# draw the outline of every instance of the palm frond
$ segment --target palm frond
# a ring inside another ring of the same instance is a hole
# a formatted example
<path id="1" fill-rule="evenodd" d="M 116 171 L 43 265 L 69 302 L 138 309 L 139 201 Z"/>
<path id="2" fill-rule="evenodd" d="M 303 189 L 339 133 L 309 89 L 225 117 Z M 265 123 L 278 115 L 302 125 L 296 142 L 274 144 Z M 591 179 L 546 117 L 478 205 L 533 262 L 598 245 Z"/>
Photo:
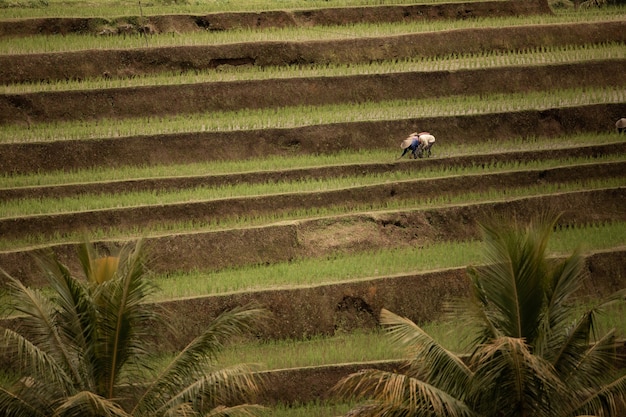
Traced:
<path id="1" fill-rule="evenodd" d="M 477 329 L 473 336 L 469 337 L 468 347 L 472 350 L 477 346 L 489 340 L 502 336 L 500 329 L 496 328 L 493 321 L 489 317 L 487 309 L 484 307 L 488 305 L 488 299 L 481 285 L 482 276 L 479 268 L 469 266 L 466 271 L 470 281 L 470 295 L 468 299 L 464 300 L 456 300 L 449 303 L 448 308 L 453 319 L 458 321 L 468 327 Z"/>
<path id="2" fill-rule="evenodd" d="M 218 352 L 222 350 L 225 342 L 233 337 L 252 330 L 262 319 L 267 317 L 268 311 L 261 308 L 254 308 L 250 306 L 242 306 L 223 313 L 212 321 L 208 329 L 189 343 L 156 377 L 137 402 L 135 409 L 142 412 L 155 406 L 152 403 L 161 401 L 164 397 L 171 397 L 194 381 L 200 376 L 207 372 L 207 368 L 216 358 Z"/>
<path id="3" fill-rule="evenodd" d="M 593 415 L 610 416 L 618 416 L 620 411 L 626 407 L 626 375 L 622 375 L 614 379 L 608 383 L 603 384 L 600 388 L 589 392 L 579 400 L 571 401 L 565 409 L 562 414 L 564 416 L 576 414 L 579 415 L 586 413 Z"/>
<path id="4" fill-rule="evenodd" d="M 38 401 L 33 401 L 32 397 L 27 396 L 23 397 L 17 394 L 12 390 L 8 390 L 0 386 L 0 410 L 2 410 L 5 417 L 47 417 L 49 414 L 49 410 Z"/>
<path id="5" fill-rule="evenodd" d="M 501 334 L 512 337 L 524 338 L 530 342 L 535 338 L 538 322 L 540 321 L 544 303 L 543 280 L 546 275 L 547 266 L 545 260 L 545 252 L 551 231 L 551 223 L 541 223 L 535 227 L 529 227 L 524 230 L 512 228 L 508 229 L 496 224 L 483 225 L 486 246 L 485 251 L 485 266 L 479 269 L 481 298 L 485 302 L 484 306 L 486 317 Z"/>
<path id="6" fill-rule="evenodd" d="M 561 382 L 549 363 L 537 355 L 533 355 L 530 348 L 523 339 L 507 337 L 503 337 L 492 341 L 479 349 L 471 359 L 470 366 L 476 371 L 471 386 L 470 402 L 476 406 L 483 415 L 518 415 L 551 416 L 561 407 L 565 397 L 566 387 Z"/>
<path id="7" fill-rule="evenodd" d="M 146 274 L 141 242 L 138 242 L 134 248 L 126 247 L 120 256 L 120 262 L 113 278 L 100 283 L 94 284 L 94 292 L 93 296 L 98 309 L 98 326 L 99 348 L 97 352 L 99 378 L 102 382 L 101 387 L 98 393 L 108 398 L 112 398 L 123 367 L 128 361 L 146 352 L 146 341 L 149 335 L 149 325 L 155 318 L 155 313 L 151 307 L 145 303 L 147 297 L 154 291 L 155 287 Z"/>
<path id="8" fill-rule="evenodd" d="M 114 401 L 102 397 L 89 391 L 82 391 L 74 395 L 63 399 L 60 405 L 54 411 L 53 417 L 79 417 L 90 416 L 113 417 L 133 417 L 127 413 Z"/>
<path id="9" fill-rule="evenodd" d="M 598 390 L 608 382 L 610 383 L 618 374 L 615 366 L 616 360 L 616 349 L 618 344 L 614 332 L 608 332 L 604 337 L 591 345 L 587 345 L 587 349 L 572 358 L 571 363 L 576 359 L 568 373 L 563 372 L 560 374 L 561 378 L 567 385 L 573 394 L 572 397 L 576 397 L 576 394 L 583 393 L 586 397 L 591 392 Z"/>
<path id="10" fill-rule="evenodd" d="M 244 404 L 230 407 L 218 407 L 204 414 L 203 413 L 203 417 L 253 417 L 257 416 L 259 411 L 260 412 L 268 409 L 267 408 L 259 405 L 253 404 Z"/>
<path id="11" fill-rule="evenodd" d="M 239 364 L 217 370 L 207 371 L 203 375 L 196 378 L 188 385 L 180 388 L 177 392 L 171 393 L 171 397 L 163 396 L 163 400 L 167 400 L 151 413 L 151 415 L 167 415 L 169 410 L 178 408 L 181 404 L 190 403 L 193 409 L 202 412 L 217 409 L 224 406 L 232 406 L 250 402 L 261 392 L 263 385 L 263 380 L 260 374 L 256 373 L 246 364 Z"/>
<path id="12" fill-rule="evenodd" d="M 59 368 L 63 368 L 67 374 L 76 384 L 81 378 L 81 374 L 72 351 L 60 333 L 57 318 L 57 308 L 41 291 L 29 288 L 13 277 L 6 275 L 10 295 L 9 299 L 14 309 L 22 314 L 17 331 L 23 336 L 24 340 L 28 339 L 29 343 L 21 346 L 37 346 L 39 352 L 44 352 L 58 364 Z M 22 351 L 28 353 L 33 351 L 27 347 Z M 36 364 L 38 362 L 34 361 L 30 363 Z"/>
<path id="13" fill-rule="evenodd" d="M 562 336 L 555 335 L 549 350 L 550 354 L 549 359 L 564 381 L 570 381 L 583 367 L 587 367 L 590 372 L 589 377 L 597 371 L 599 378 L 610 369 L 615 357 L 615 340 L 614 331 L 610 331 L 601 337 L 595 333 L 596 323 L 596 316 L 612 305 L 623 302 L 626 296 L 626 289 L 614 293 L 598 304 L 581 315 L 573 327 L 564 331 Z"/>
<path id="14" fill-rule="evenodd" d="M 56 386 L 64 393 L 73 393 L 73 388 L 75 383 L 71 375 L 67 373 L 67 369 L 57 362 L 55 358 L 35 345 L 22 335 L 10 329 L 4 329 L 2 337 L 3 350 L 11 352 L 14 356 L 18 365 L 23 373 Z"/>
<path id="15" fill-rule="evenodd" d="M 370 416 L 386 416 L 405 415 L 433 416 L 468 417 L 476 414 L 462 401 L 446 392 L 418 379 L 397 373 L 370 369 L 351 374 L 343 378 L 333 387 L 333 391 L 343 398 L 359 400 L 368 399 L 369 401 L 366 407 L 361 408 L 355 415 Z"/>
<path id="16" fill-rule="evenodd" d="M 434 386 L 460 398 L 465 391 L 468 383 L 472 376 L 472 372 L 458 356 L 446 349 L 438 343 L 418 326 L 410 320 L 399 316 L 383 308 L 380 317 L 381 322 L 390 336 L 392 341 L 406 350 L 410 359 L 411 367 L 414 371 L 414 375 Z"/>
<path id="17" fill-rule="evenodd" d="M 584 275 L 584 260 L 577 251 L 566 259 L 554 264 L 546 284 L 546 311 L 539 325 L 538 336 L 533 345 L 538 354 L 554 362 L 554 355 L 564 338 L 568 333 L 568 328 L 573 319 L 574 309 L 572 299 L 583 283 Z"/>
<path id="18" fill-rule="evenodd" d="M 86 278 L 88 282 L 92 283 L 96 282 L 94 269 L 96 260 L 99 256 L 97 251 L 92 243 L 85 237 L 82 244 L 78 246 L 77 250 L 77 254 L 81 267 Z"/>
<path id="19" fill-rule="evenodd" d="M 50 251 L 46 257 L 38 257 L 38 263 L 42 271 L 47 274 L 49 283 L 53 291 L 50 298 L 56 308 L 55 323 L 56 327 L 63 340 L 64 344 L 74 352 L 76 367 L 80 373 L 80 377 L 75 380 L 84 389 L 95 389 L 94 374 L 93 366 L 95 359 L 93 347 L 95 342 L 96 334 L 97 314 L 96 309 L 86 284 L 73 277 L 67 267 L 60 263 L 56 256 Z"/>

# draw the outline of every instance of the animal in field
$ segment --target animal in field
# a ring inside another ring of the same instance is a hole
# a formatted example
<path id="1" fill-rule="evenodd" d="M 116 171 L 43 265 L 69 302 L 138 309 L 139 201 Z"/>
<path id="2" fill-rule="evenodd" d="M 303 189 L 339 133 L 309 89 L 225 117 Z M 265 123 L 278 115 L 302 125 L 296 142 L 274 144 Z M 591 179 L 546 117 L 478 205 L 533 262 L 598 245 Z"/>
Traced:
<path id="1" fill-rule="evenodd" d="M 403 152 L 398 159 L 402 158 L 404 155 L 410 151 L 414 159 L 421 158 L 426 154 L 427 158 L 431 156 L 431 149 L 434 144 L 436 140 L 435 137 L 428 132 L 423 132 L 419 133 L 415 132 L 408 136 L 401 144 L 401 148 L 403 149 Z"/>
<path id="2" fill-rule="evenodd" d="M 626 118 L 620 118 L 615 124 L 617 132 L 620 134 L 624 132 L 626 132 Z"/>

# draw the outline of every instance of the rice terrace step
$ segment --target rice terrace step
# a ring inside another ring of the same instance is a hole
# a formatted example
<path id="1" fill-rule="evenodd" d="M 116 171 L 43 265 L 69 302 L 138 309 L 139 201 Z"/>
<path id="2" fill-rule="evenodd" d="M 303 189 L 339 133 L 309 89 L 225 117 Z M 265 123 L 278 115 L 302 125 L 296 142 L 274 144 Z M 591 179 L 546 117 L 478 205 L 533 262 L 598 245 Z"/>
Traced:
<path id="1" fill-rule="evenodd" d="M 243 1 L 179 6 L 177 2 L 138 3 L 117 9 L 106 2 L 89 10 L 79 1 L 70 10 L 51 0 L 39 9 L 11 0 L 0 11 L 0 176 L 0 238 L 0 268 L 34 288 L 46 285 L 32 257 L 50 250 L 73 272 L 80 273 L 75 253 L 82 232 L 93 233 L 98 248 L 114 248 L 143 237 L 154 258 L 151 270 L 166 291 L 153 305 L 166 308 L 179 332 L 174 336 L 157 326 L 153 331 L 163 353 L 176 352 L 197 335 L 222 311 L 252 302 L 264 305 L 274 314 L 269 326 L 253 334 L 254 341 L 308 340 L 379 330 L 382 307 L 422 324 L 441 319 L 444 301 L 467 294 L 466 264 L 434 267 L 418 264 L 386 273 L 382 264 L 364 272 L 334 271 L 332 262 L 396 253 L 420 254 L 440 245 L 464 246 L 480 241 L 480 222 L 495 216 L 525 220 L 547 211 L 561 214 L 554 233 L 582 240 L 588 276 L 580 298 L 593 299 L 626 286 L 626 135 L 615 132 L 615 121 L 626 116 L 626 17 L 624 6 L 568 7 L 558 0 L 440 1 L 355 1 L 351 7 L 267 0 L 264 7 Z M 352 362 L 346 360 L 309 367 L 262 370 L 270 385 L 258 400 L 278 417 L 337 417 L 336 407 L 342 406 L 329 390 L 340 377 L 364 368 L 399 369 L 403 361 Z M 428 131 L 437 138 L 431 158 L 400 159 L 400 142 L 412 132 Z M 327 275 L 287 283 L 267 276 L 309 262 L 329 267 Z M 245 285 L 219 280 L 239 271 L 252 277 Z M 586 239 L 596 229 L 604 232 L 598 242 Z M 20 319 L 3 317 L 4 324 L 15 325 Z M 226 9 L 225 3 L 237 3 L 239 9 Z"/>

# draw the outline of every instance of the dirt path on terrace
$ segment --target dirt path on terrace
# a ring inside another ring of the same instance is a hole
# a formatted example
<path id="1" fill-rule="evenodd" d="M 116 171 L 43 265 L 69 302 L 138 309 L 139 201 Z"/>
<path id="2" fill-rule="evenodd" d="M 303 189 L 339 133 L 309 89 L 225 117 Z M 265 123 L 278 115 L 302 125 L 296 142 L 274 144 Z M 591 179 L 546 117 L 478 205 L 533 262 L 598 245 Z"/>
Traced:
<path id="1" fill-rule="evenodd" d="M 60 170 L 102 167 L 113 168 L 129 165 L 150 166 L 212 161 L 249 159 L 276 156 L 331 154 L 345 150 L 366 149 L 393 150 L 394 154 L 399 148 L 399 144 L 410 132 L 427 130 L 437 137 L 437 147 L 444 147 L 448 142 L 456 145 L 530 137 L 553 137 L 584 132 L 615 132 L 615 121 L 624 116 L 625 105 L 619 103 L 559 108 L 536 111 L 508 112 L 479 115 L 453 116 L 329 124 L 280 129 L 268 129 L 228 132 L 210 132 L 127 137 L 30 143 L 0 144 L 0 173 L 15 174 Z"/>
<path id="2" fill-rule="evenodd" d="M 506 163 L 522 163 L 532 161 L 575 158 L 599 158 L 604 156 L 626 154 L 626 140 L 609 144 L 580 146 L 575 148 L 551 149 L 536 151 L 514 151 L 503 153 L 493 153 L 441 158 L 436 158 L 437 151 L 433 157 L 416 161 L 405 158 L 398 162 L 342 165 L 271 171 L 261 171 L 231 174 L 199 176 L 152 178 L 76 184 L 11 188 L 0 189 L 0 200 L 5 201 L 13 199 L 38 198 L 59 198 L 67 196 L 93 194 L 113 194 L 146 191 L 162 192 L 205 187 L 217 187 L 226 184 L 236 185 L 241 184 L 256 184 L 310 180 L 322 180 L 331 178 L 381 174 L 379 173 L 401 172 L 418 173 L 424 170 L 457 167 L 465 167 Z"/>
<path id="3" fill-rule="evenodd" d="M 415 98 L 425 99 L 456 95 L 471 95 L 517 93 L 551 90 L 557 85 L 559 89 L 582 88 L 626 88 L 626 58 L 567 64 L 445 71 L 399 73 L 329 77 L 301 78 L 192 84 L 169 86 L 158 86 L 0 95 L 0 124 L 17 124 L 46 123 L 58 121 L 112 119 L 172 116 L 187 113 L 273 108 L 292 106 L 313 106 L 346 103 L 351 104 Z"/>
<path id="4" fill-rule="evenodd" d="M 205 15 L 146 15 L 139 9 L 135 10 L 139 15 L 107 19 L 103 18 L 43 18 L 0 20 L 0 37 L 16 37 L 40 35 L 66 35 L 72 33 L 98 35 L 127 35 L 131 33 L 181 33 L 197 31 L 220 31 L 238 29 L 256 29 L 345 25 L 361 23 L 404 22 L 418 22 L 446 19 L 462 19 L 484 17 L 499 17 L 544 14 L 552 14 L 551 10 L 545 0 L 527 0 L 523 1 L 489 1 L 447 4 L 386 6 L 337 8 L 326 8 L 303 10 L 283 10 L 247 12 L 213 13 Z"/>
<path id="5" fill-rule="evenodd" d="M 303 42 L 258 42 L 221 45 L 163 47 L 117 50 L 90 50 L 62 53 L 47 53 L 0 56 L 0 81 L 5 83 L 33 82 L 100 77 L 125 77 L 166 72 L 193 71 L 212 69 L 225 65 L 281 66 L 335 63 L 340 64 L 361 63 L 408 58 L 528 49 L 538 47 L 619 42 L 626 42 L 626 20 L 617 22 L 537 25 L 497 28 L 479 28 L 371 38 L 339 39 Z"/>

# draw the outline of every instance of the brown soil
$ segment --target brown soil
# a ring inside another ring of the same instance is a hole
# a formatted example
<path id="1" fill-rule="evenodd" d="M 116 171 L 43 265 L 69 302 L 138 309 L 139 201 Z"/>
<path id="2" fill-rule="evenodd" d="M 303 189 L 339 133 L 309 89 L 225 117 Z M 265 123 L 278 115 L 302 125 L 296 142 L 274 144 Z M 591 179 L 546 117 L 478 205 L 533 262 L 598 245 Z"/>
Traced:
<path id="1" fill-rule="evenodd" d="M 105 35 L 137 33 L 180 33 L 196 31 L 218 31 L 238 29 L 255 29 L 344 25 L 360 23 L 372 23 L 410 21 L 418 22 L 445 19 L 463 19 L 487 16 L 496 17 L 541 14 L 548 14 L 552 12 L 545 1 L 503 2 L 491 1 L 434 5 L 414 5 L 336 8 L 303 10 L 223 13 L 213 13 L 206 15 L 184 15 L 130 16 L 111 19 L 97 18 L 41 18 L 0 21 L 0 37 L 16 37 L 20 36 L 68 34 L 72 33 L 98 35 Z"/>
<path id="2" fill-rule="evenodd" d="M 0 78 L 6 82 L 17 82 L 74 79 L 81 79 L 89 77 L 128 77 L 143 74 L 214 69 L 224 65 L 276 66 L 335 63 L 358 63 L 428 56 L 528 49 L 543 46 L 626 41 L 626 22 L 606 22 L 601 25 L 585 23 L 458 30 L 374 38 L 338 39 L 329 41 L 248 43 L 208 46 L 148 48 L 123 50 L 94 50 L 75 52 L 0 56 Z"/>
<path id="3" fill-rule="evenodd" d="M 539 160 L 580 158 L 585 157 L 595 158 L 626 153 L 626 142 L 619 142 L 599 145 L 592 144 L 578 147 L 538 151 L 514 151 L 496 154 L 475 154 L 467 156 L 436 158 L 441 148 L 434 149 L 433 157 L 416 162 L 408 159 L 386 163 L 354 164 L 350 165 L 315 167 L 311 168 L 239 173 L 218 175 L 153 178 L 79 184 L 22 187 L 0 189 L 0 200 L 7 201 L 12 199 L 35 198 L 58 198 L 67 196 L 91 194 L 108 194 L 150 191 L 171 191 L 204 187 L 215 187 L 225 184 L 256 184 L 313 180 L 322 180 L 331 178 L 397 172 L 413 172 L 417 173 L 426 169 L 440 169 L 450 167 L 465 167 L 515 162 L 520 163 Z"/>
<path id="4" fill-rule="evenodd" d="M 242 132 L 200 133 L 42 143 L 0 144 L 0 172 L 5 174 L 92 167 L 172 164 L 278 155 L 331 153 L 348 149 L 395 149 L 408 132 L 429 129 L 438 139 L 437 146 L 536 136 L 557 137 L 574 133 L 613 131 L 615 120 L 624 117 L 624 103 L 472 116 L 444 117 L 339 124 Z M 624 60 L 608 62 L 506 69 L 273 81 L 133 89 L 6 95 L 0 95 L 0 125 L 58 120 L 169 114 L 171 110 L 161 102 L 175 98 L 180 113 L 215 109 L 325 103 L 461 94 L 592 86 L 622 88 L 626 83 Z M 308 219 L 253 228 L 163 236 L 146 239 L 155 257 L 153 267 L 156 272 L 197 269 L 215 270 L 239 265 L 262 264 L 384 248 L 418 246 L 441 241 L 479 238 L 479 223 L 487 217 L 505 216 L 524 220 L 544 211 L 562 212 L 559 227 L 625 219 L 625 188 L 563 193 L 433 209 L 354 214 L 334 218 Z M 540 46 L 626 41 L 626 22 L 464 30 L 373 39 L 335 40 L 331 42 L 281 42 L 181 48 L 146 48 L 123 51 L 96 51 L 0 57 L 0 80 L 5 83 L 101 76 L 124 77 L 166 71 L 189 71 L 233 65 L 287 65 L 317 63 L 347 63 L 496 50 L 516 50 Z M 180 348 L 222 311 L 251 302 L 269 306 L 278 324 L 259 331 L 257 338 L 285 338 L 337 333 L 378 326 L 378 312 L 384 307 L 418 322 L 439 318 L 443 301 L 466 294 L 467 284 L 464 268 L 417 274 L 367 279 L 330 285 L 257 291 L 173 301 L 159 304 L 169 309 L 171 322 L 181 333 L 162 341 L 164 350 Z M 542 183 L 563 183 L 583 178 L 624 178 L 625 163 L 598 163 L 576 167 L 425 181 L 411 181 L 323 193 L 276 196 L 144 208 L 13 219 L 0 221 L 0 236 L 79 230 L 87 226 L 126 226 L 183 219 L 210 219 L 225 215 L 276 212 L 287 208 L 383 201 L 457 194 L 466 190 L 498 189 L 504 194 L 513 187 Z M 145 19 L 93 20 L 67 19 L 0 22 L 0 36 L 23 36 L 35 30 L 45 33 L 106 33 L 226 30 L 237 26 L 262 27 L 383 20 L 395 21 L 505 14 L 549 12 L 544 0 L 411 7 L 369 8 L 282 13 L 165 17 Z M 144 189 L 174 189 L 206 183 L 268 181 L 419 169 L 429 166 L 488 164 L 492 162 L 624 153 L 624 142 L 586 148 L 452 158 L 437 158 L 366 165 L 223 177 L 206 177 L 0 191 L 1 198 L 16 198 L 32 193 L 52 195 Z M 270 389 L 260 402 L 269 403 L 326 399 L 329 387 L 346 372 L 360 369 L 361 365 L 269 372 Z M 587 257 L 588 280 L 581 296 L 598 296 L 626 286 L 626 249 L 621 248 Z M 0 252 L 0 266 L 31 285 L 43 284 L 30 257 L 38 250 Z M 71 270 L 77 270 L 74 244 L 50 247 Z M 398 367 L 394 362 L 380 367 Z M 158 327 L 154 334 L 166 334 Z"/>
<path id="5" fill-rule="evenodd" d="M 545 136 L 549 137 L 586 132 L 614 132 L 614 122 L 624 114 L 624 104 L 603 104 L 585 106 L 560 108 L 538 111 L 512 112 L 465 116 L 450 116 L 309 126 L 300 128 L 268 129 L 240 132 L 213 132 L 130 137 L 15 144 L 0 144 L 0 173 L 23 173 L 52 170 L 79 169 L 93 167 L 115 167 L 127 165 L 158 165 L 179 164 L 217 160 L 237 160 L 275 155 L 312 154 L 328 154 L 344 150 L 365 149 L 399 149 L 398 145 L 408 132 L 428 130 L 438 138 L 438 146 L 445 146 L 446 142 L 458 144 L 479 143 L 488 140 L 508 140 L 513 138 Z"/>
<path id="6" fill-rule="evenodd" d="M 372 328 L 378 324 L 378 313 L 383 306 L 418 323 L 440 318 L 444 302 L 467 294 L 468 284 L 464 268 L 460 268 L 413 275 L 406 275 L 311 287 L 236 293 L 229 295 L 193 298 L 159 304 L 168 311 L 169 324 L 181 331 L 174 336 L 160 328 L 155 329 L 154 334 L 164 336 L 158 339 L 163 350 L 180 349 L 202 330 L 219 314 L 235 307 L 252 303 L 260 303 L 271 308 L 273 320 L 264 331 L 256 334 L 257 339 L 284 337 L 300 338 L 322 334 L 331 335 L 353 330 Z M 330 398 L 330 389 L 339 378 L 363 368 L 397 369 L 403 364 L 394 362 L 354 364 L 276 371 L 265 373 L 270 383 L 258 402 L 268 405 L 279 403 L 302 403 Z M 626 250 L 589 255 L 585 260 L 589 277 L 581 291 L 581 296 L 594 297 L 605 296 L 626 285 Z"/>
<path id="7" fill-rule="evenodd" d="M 342 103 L 360 103 L 413 98 L 429 98 L 453 95 L 477 95 L 497 93 L 520 93 L 553 89 L 557 82 L 560 89 L 592 87 L 618 88 L 626 85 L 626 60 L 613 60 L 554 65 L 513 67 L 452 71 L 417 72 L 333 77 L 282 79 L 127 88 L 4 95 L 0 97 L 0 124 L 31 123 L 77 120 L 113 119 L 135 117 L 155 117 L 179 114 L 250 109 L 275 108 L 302 105 L 324 105 Z"/>
<path id="8" fill-rule="evenodd" d="M 199 224 L 228 219 L 286 214 L 300 210 L 329 207 L 363 207 L 369 204 L 398 202 L 417 198 L 432 199 L 444 195 L 452 197 L 470 190 L 477 193 L 492 190 L 507 190 L 539 184 L 563 184 L 614 178 L 626 178 L 626 162 L 592 164 L 570 167 L 492 174 L 467 175 L 425 180 L 415 180 L 326 191 L 281 194 L 251 197 L 228 198 L 216 200 L 110 209 L 0 219 L 0 234 L 5 238 L 19 238 L 23 236 L 49 233 L 63 235 L 83 230 L 148 228 L 175 222 L 195 222 Z"/>
<path id="9" fill-rule="evenodd" d="M 509 218 L 527 219 L 541 212 L 549 211 L 563 213 L 560 221 L 561 227 L 611 221 L 623 221 L 625 217 L 624 207 L 625 188 L 555 194 L 525 198 L 513 198 L 505 202 L 464 205 L 437 209 L 397 211 L 348 215 L 335 218 L 310 219 L 260 227 L 175 235 L 152 238 L 147 240 L 156 257 L 151 265 L 156 273 L 197 269 L 216 270 L 236 266 L 285 262 L 300 258 L 385 248 L 421 245 L 444 240 L 462 240 L 480 237 L 478 223 L 493 215 L 499 214 Z M 32 258 L 33 250 L 0 252 L 0 263 L 7 272 L 31 284 L 42 284 L 41 277 Z M 53 248 L 62 261 L 78 274 L 74 245 L 60 245 Z M 384 201 L 390 197 L 391 190 L 400 188 L 400 184 L 392 184 L 386 190 L 386 197 L 377 200 L 372 196 L 372 201 Z M 594 207 L 594 211 L 580 210 L 580 207 Z M 540 174 L 531 182 L 544 181 Z M 153 212 L 149 212 L 150 219 L 158 218 Z M 475 185 L 467 188 L 474 190 L 478 181 L 472 179 Z M 506 187 L 498 186 L 502 191 L 506 194 Z M 415 187 L 406 192 L 415 194 Z M 66 222 L 76 222 L 72 216 Z"/>

